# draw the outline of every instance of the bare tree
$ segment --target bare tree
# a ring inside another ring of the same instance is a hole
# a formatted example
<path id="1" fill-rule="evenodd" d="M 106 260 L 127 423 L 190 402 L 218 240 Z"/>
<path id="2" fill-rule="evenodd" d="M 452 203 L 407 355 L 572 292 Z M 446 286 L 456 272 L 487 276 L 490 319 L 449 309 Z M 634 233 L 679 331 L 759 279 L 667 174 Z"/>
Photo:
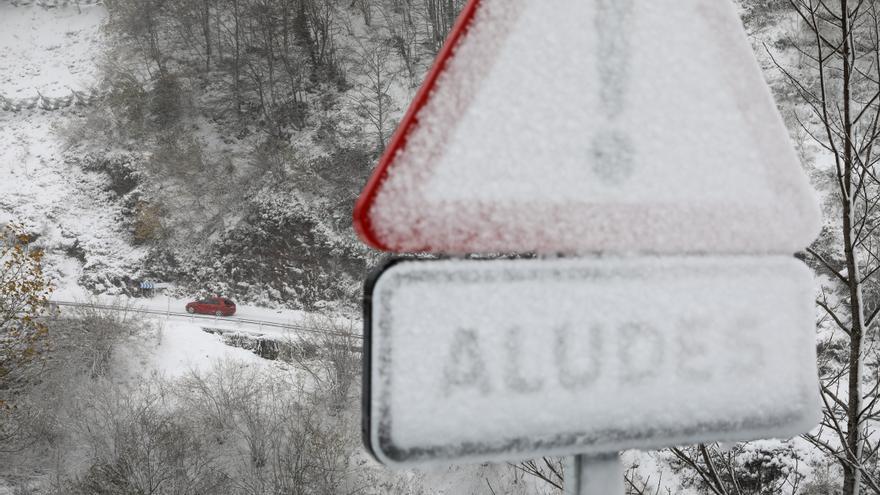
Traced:
<path id="1" fill-rule="evenodd" d="M 640 473 L 640 465 L 634 462 L 624 473 L 624 478 L 626 491 L 627 495 L 671 495 L 671 489 L 667 487 L 663 491 L 662 475 L 659 476 L 656 483 L 652 483 L 651 477 L 643 478 Z"/>
<path id="2" fill-rule="evenodd" d="M 766 445 L 738 444 L 723 448 L 716 444 L 701 444 L 691 447 L 669 449 L 672 469 L 679 472 L 684 487 L 697 487 L 702 492 L 714 495 L 761 495 L 798 494 L 805 477 L 804 473 L 800 470 L 801 460 L 797 451 L 791 444 L 786 442 L 772 448 Z M 627 482 L 629 486 L 638 493 L 636 480 L 631 477 Z M 643 493 L 648 484 L 642 482 L 641 489 Z M 656 490 L 661 489 L 658 483 Z"/>
<path id="3" fill-rule="evenodd" d="M 241 493 L 337 493 L 348 463 L 350 440 L 347 426 L 326 419 L 323 398 L 328 391 L 320 387 L 311 393 L 301 381 L 243 366 L 239 363 L 228 362 L 220 364 L 207 374 L 193 372 L 180 383 L 176 390 L 185 417 L 193 418 L 186 431 L 198 432 L 222 450 L 222 464 Z"/>
<path id="4" fill-rule="evenodd" d="M 218 47 L 227 46 L 227 52 L 231 53 L 229 63 L 232 79 L 232 89 L 235 105 L 235 113 L 241 116 L 243 97 L 242 82 L 243 52 L 242 27 L 243 23 L 242 0 L 225 0 L 224 9 L 217 9 L 217 27 L 215 37 L 218 41 Z M 218 48 L 218 55 L 222 58 L 223 49 Z M 220 14 L 221 10 L 225 11 L 225 15 Z"/>
<path id="5" fill-rule="evenodd" d="M 794 35 L 790 41 L 802 56 L 802 67 L 793 70 L 776 63 L 800 98 L 804 111 L 794 116 L 803 132 L 831 157 L 831 172 L 825 177 L 831 192 L 827 208 L 829 216 L 837 219 L 828 225 L 821 239 L 808 251 L 813 264 L 826 276 L 817 304 L 826 315 L 819 324 L 833 328 L 823 360 L 821 395 L 825 405 L 824 417 L 820 431 L 804 437 L 840 464 L 843 473 L 843 495 L 857 495 L 865 484 L 875 493 L 880 493 L 876 473 L 868 467 L 876 458 L 878 444 L 868 433 L 869 423 L 876 414 L 878 379 L 865 373 L 866 360 L 875 353 L 870 344 L 876 337 L 869 334 L 880 310 L 876 277 L 880 268 L 880 239 L 877 234 L 880 183 L 876 175 L 877 156 L 874 145 L 880 133 L 880 55 L 878 5 L 877 0 L 788 0 L 800 19 L 806 36 Z M 845 341 L 843 348 L 832 343 Z"/>
<path id="6" fill-rule="evenodd" d="M 110 15 L 110 21 L 118 26 L 118 31 L 133 40 L 139 47 L 146 60 L 148 71 L 154 63 L 156 71 L 161 72 L 165 70 L 166 57 L 164 48 L 162 27 L 164 0 L 108 0 L 106 4 Z"/>
<path id="7" fill-rule="evenodd" d="M 447 36 L 451 30 L 459 13 L 465 2 L 461 0 L 423 0 L 425 20 L 429 27 L 430 39 L 431 45 L 434 53 L 439 52 Z"/>
<path id="8" fill-rule="evenodd" d="M 407 1 L 402 1 L 391 8 L 385 8 L 381 9 L 389 35 L 390 41 L 396 53 L 403 63 L 406 69 L 411 87 L 417 84 L 420 74 L 416 65 L 419 59 L 419 46 L 420 40 L 414 16 L 414 7 Z"/>
<path id="9" fill-rule="evenodd" d="M 362 343 L 352 322 L 328 316 L 312 316 L 304 323 L 310 332 L 306 337 L 296 339 L 288 338 L 286 347 L 295 351 L 282 359 L 297 363 L 301 369 L 305 370 L 328 396 L 330 407 L 337 413 L 350 404 L 352 387 L 357 382 L 360 371 Z"/>
<path id="10" fill-rule="evenodd" d="M 397 78 L 397 74 L 392 65 L 391 49 L 387 45 L 379 44 L 366 45 L 362 43 L 358 48 L 356 54 L 356 62 L 359 67 L 359 74 L 361 78 L 356 87 L 354 94 L 350 97 L 359 115 L 363 117 L 375 131 L 374 135 L 379 153 L 384 150 L 391 130 L 392 115 L 399 110 L 394 101 L 390 92 Z"/>
<path id="11" fill-rule="evenodd" d="M 355 6 L 360 10 L 364 20 L 365 25 L 369 27 L 372 22 L 372 0 L 353 0 L 351 5 Z"/>
<path id="12" fill-rule="evenodd" d="M 312 58 L 314 63 L 328 68 L 336 71 L 336 47 L 334 39 L 335 33 L 336 8 L 333 0 L 302 0 L 303 9 L 306 17 L 312 43 Z"/>
<path id="13" fill-rule="evenodd" d="M 542 481 L 548 485 L 558 490 L 562 490 L 564 482 L 564 472 L 562 459 L 543 457 L 540 459 L 536 459 L 524 461 L 517 464 L 510 464 L 513 468 L 527 475 L 532 476 Z"/>

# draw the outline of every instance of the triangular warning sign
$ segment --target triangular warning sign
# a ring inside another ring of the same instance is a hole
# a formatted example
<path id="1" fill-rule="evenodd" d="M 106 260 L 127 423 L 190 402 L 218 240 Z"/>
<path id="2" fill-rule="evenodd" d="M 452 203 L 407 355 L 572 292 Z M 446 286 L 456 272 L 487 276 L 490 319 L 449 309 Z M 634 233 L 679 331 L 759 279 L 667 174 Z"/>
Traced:
<path id="1" fill-rule="evenodd" d="M 365 241 L 380 249 L 402 252 L 521 252 L 792 253 L 810 243 L 821 223 L 817 201 L 796 156 L 731 0 L 471 0 L 356 207 L 355 224 Z"/>

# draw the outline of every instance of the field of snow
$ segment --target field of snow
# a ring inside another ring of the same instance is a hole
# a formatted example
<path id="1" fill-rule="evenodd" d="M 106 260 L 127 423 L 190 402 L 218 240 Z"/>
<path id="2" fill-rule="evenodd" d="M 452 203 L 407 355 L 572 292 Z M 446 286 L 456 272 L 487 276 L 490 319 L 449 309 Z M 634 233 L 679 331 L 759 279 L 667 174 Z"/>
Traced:
<path id="1" fill-rule="evenodd" d="M 131 379 L 143 379 L 155 374 L 170 379 L 178 378 L 192 371 L 208 372 L 218 361 L 231 360 L 243 366 L 267 366 L 272 363 L 247 350 L 226 345 L 218 336 L 203 332 L 201 323 L 172 318 L 153 317 L 145 319 L 157 327 L 157 335 L 155 345 L 124 349 L 122 357 L 129 365 Z"/>
<path id="2" fill-rule="evenodd" d="M 100 5 L 74 5 L 45 8 L 37 5 L 19 6 L 4 2 L 0 6 L 0 95 L 14 100 L 39 96 L 52 97 L 67 96 L 72 90 L 85 91 L 93 85 L 97 71 L 96 61 L 100 53 L 101 38 L 100 25 L 107 11 Z"/>

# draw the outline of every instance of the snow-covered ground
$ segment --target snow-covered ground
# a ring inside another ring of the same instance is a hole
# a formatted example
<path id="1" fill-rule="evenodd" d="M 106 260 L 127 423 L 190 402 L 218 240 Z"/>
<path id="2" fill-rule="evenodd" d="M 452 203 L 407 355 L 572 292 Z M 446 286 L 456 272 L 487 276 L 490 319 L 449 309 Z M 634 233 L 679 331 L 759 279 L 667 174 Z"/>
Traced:
<path id="1" fill-rule="evenodd" d="M 203 325 L 197 321 L 192 322 L 176 318 L 149 317 L 144 319 L 156 329 L 155 345 L 149 345 L 123 348 L 120 358 L 127 363 L 131 379 L 141 379 L 156 375 L 171 379 L 179 378 L 191 371 L 208 372 L 220 360 L 233 360 L 243 366 L 269 366 L 273 363 L 258 356 L 251 351 L 226 345 L 218 336 L 203 332 Z"/>
<path id="2" fill-rule="evenodd" d="M 40 95 L 47 97 L 67 96 L 72 91 L 86 91 L 93 85 L 97 71 L 96 63 L 102 41 L 99 27 L 107 12 L 102 5 L 72 5 L 47 8 L 35 5 L 15 5 L 3 1 L 0 5 L 0 96 L 12 99 L 31 98 Z"/>
<path id="3" fill-rule="evenodd" d="M 64 154 L 67 146 L 63 135 L 65 129 L 80 125 L 79 107 L 72 106 L 59 110 L 23 109 L 16 112 L 0 110 L 0 223 L 14 221 L 23 224 L 28 231 L 40 235 L 39 244 L 47 250 L 47 271 L 57 287 L 75 287 L 83 270 L 109 277 L 128 275 L 137 268 L 143 252 L 131 246 L 128 233 L 120 226 L 121 213 L 105 188 L 106 178 L 96 173 L 88 173 L 65 163 Z M 74 91 L 85 92 L 95 84 L 102 37 L 100 28 L 107 11 L 101 5 L 61 6 L 49 9 L 34 5 L 17 6 L 0 2 L 0 95 L 14 102 L 36 97 L 62 97 Z M 84 264 L 67 255 L 66 251 L 77 243 L 85 254 Z"/>
<path id="4" fill-rule="evenodd" d="M 42 236 L 38 241 L 47 251 L 47 271 L 58 287 L 75 286 L 83 269 L 111 276 L 130 274 L 138 265 L 144 251 L 132 247 L 128 241 L 129 235 L 120 224 L 121 214 L 118 207 L 105 189 L 105 178 L 96 173 L 84 172 L 77 167 L 66 164 L 63 155 L 66 146 L 57 131 L 78 118 L 68 110 L 50 112 L 42 110 L 25 110 L 18 113 L 0 113 L 0 223 L 14 221 L 23 224 L 27 231 Z M 67 255 L 66 251 L 76 244 L 80 246 L 86 257 L 84 265 Z"/>

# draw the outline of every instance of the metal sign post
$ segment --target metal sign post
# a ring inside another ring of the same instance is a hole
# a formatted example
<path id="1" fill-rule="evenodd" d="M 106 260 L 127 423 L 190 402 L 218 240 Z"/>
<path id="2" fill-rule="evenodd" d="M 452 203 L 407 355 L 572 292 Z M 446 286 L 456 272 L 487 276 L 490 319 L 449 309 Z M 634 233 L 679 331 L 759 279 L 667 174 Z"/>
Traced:
<path id="1" fill-rule="evenodd" d="M 623 495 L 625 491 L 622 465 L 618 454 L 608 454 L 594 456 L 578 455 L 568 458 L 565 466 L 564 495 Z"/>

